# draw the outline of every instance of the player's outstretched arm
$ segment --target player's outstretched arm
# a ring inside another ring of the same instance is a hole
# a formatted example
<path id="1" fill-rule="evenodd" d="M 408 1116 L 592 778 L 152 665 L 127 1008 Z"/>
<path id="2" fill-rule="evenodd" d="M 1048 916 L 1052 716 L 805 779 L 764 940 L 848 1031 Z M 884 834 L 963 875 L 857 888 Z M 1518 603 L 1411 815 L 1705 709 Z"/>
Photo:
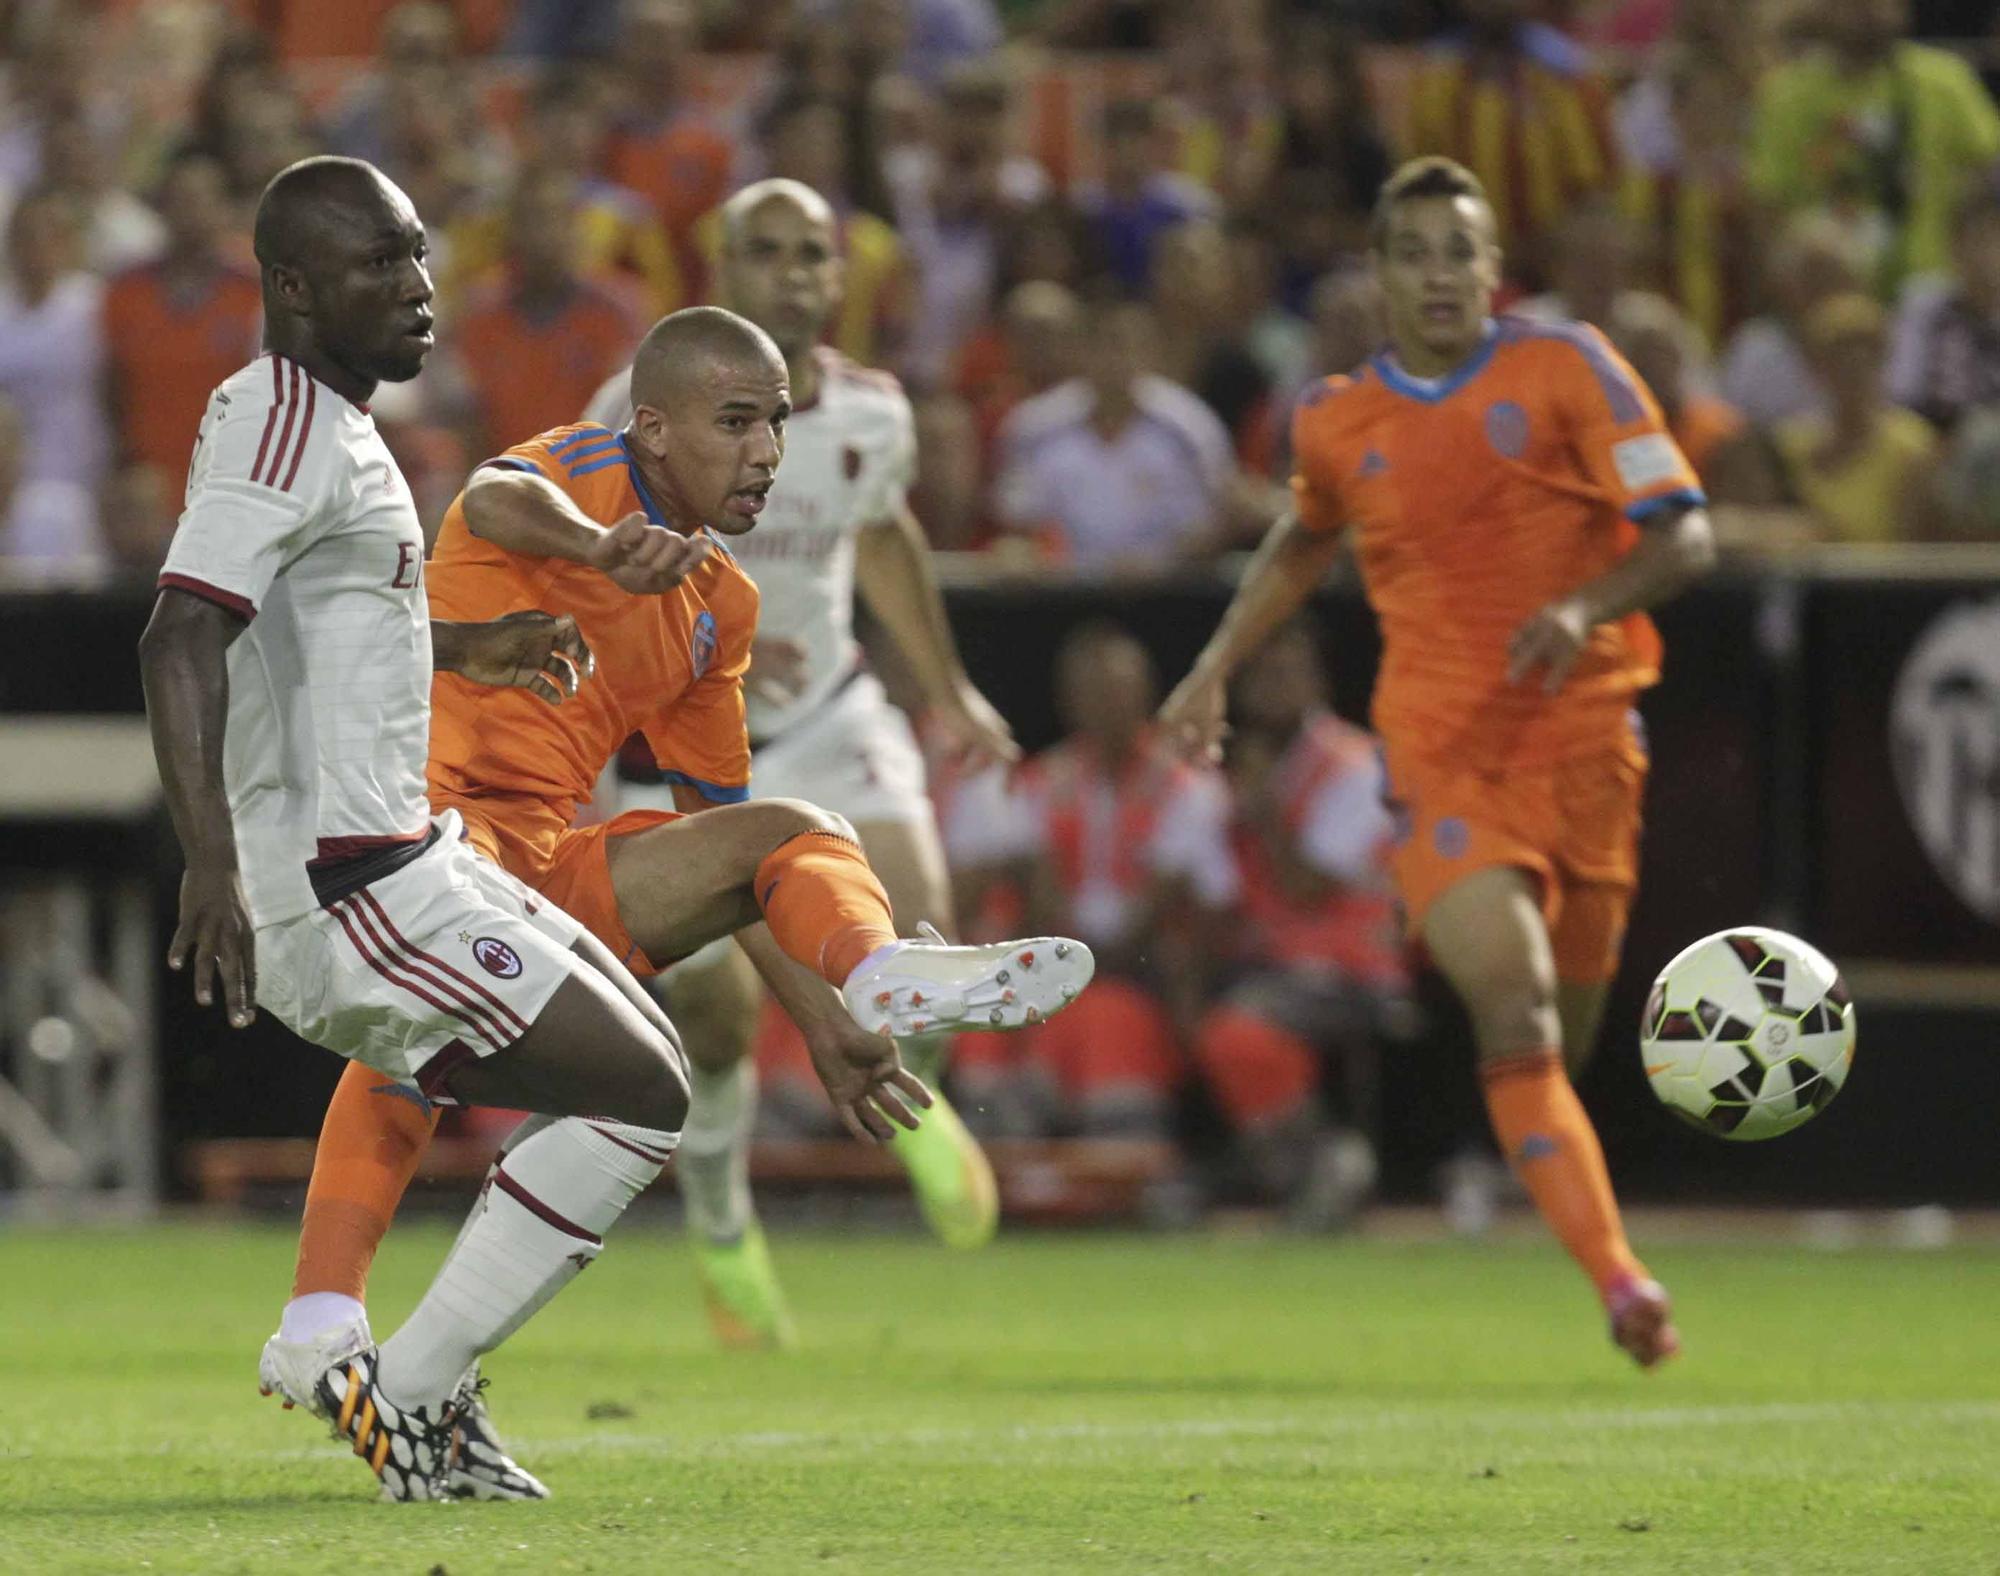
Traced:
<path id="1" fill-rule="evenodd" d="M 539 611 L 520 611 L 486 622 L 431 621 L 434 671 L 456 672 L 474 682 L 491 686 L 525 688 L 554 706 L 575 695 L 581 683 L 594 673 L 594 657 L 571 615 L 553 615 Z"/>
<path id="2" fill-rule="evenodd" d="M 651 523 L 642 512 L 634 512 L 607 526 L 590 518 L 567 493 L 543 476 L 488 466 L 475 471 L 464 492 L 461 507 L 470 534 L 523 556 L 563 559 L 597 568 L 629 593 L 644 595 L 669 591 L 708 558 L 711 545 L 706 535 L 689 536 Z"/>
<path id="3" fill-rule="evenodd" d="M 1191 757 L 1218 760 L 1225 726 L 1227 683 L 1239 664 L 1297 612 L 1340 555 L 1341 533 L 1308 530 L 1293 513 L 1281 517 L 1256 551 L 1221 621 L 1189 673 L 1161 706 L 1158 719 L 1178 748 Z"/>
<path id="4" fill-rule="evenodd" d="M 973 684 L 962 666 L 931 562 L 929 545 L 920 523 L 906 506 L 861 532 L 856 548 L 856 584 L 865 602 L 910 662 L 929 704 L 974 768 L 997 763 L 1011 766 L 1021 755 L 1008 724 Z"/>
<path id="5" fill-rule="evenodd" d="M 1667 512 L 1642 527 L 1638 543 L 1612 569 L 1565 597 L 1544 607 L 1516 632 L 1509 649 L 1509 683 L 1520 683 L 1539 669 L 1546 694 L 1559 691 L 1596 626 L 1658 605 L 1673 598 L 1711 570 L 1716 554 L 1713 531 L 1705 510 L 1692 508 Z"/>
<path id="6" fill-rule="evenodd" d="M 254 933 L 243 892 L 223 770 L 228 697 L 227 650 L 246 625 L 241 617 L 204 598 L 173 588 L 162 590 L 138 649 L 148 720 L 169 810 L 185 859 L 178 926 L 169 947 L 168 965 L 178 971 L 192 960 L 195 998 L 204 1007 L 212 1000 L 211 978 L 220 980 L 231 1025 L 240 1028 L 254 1020 L 255 980 Z"/>

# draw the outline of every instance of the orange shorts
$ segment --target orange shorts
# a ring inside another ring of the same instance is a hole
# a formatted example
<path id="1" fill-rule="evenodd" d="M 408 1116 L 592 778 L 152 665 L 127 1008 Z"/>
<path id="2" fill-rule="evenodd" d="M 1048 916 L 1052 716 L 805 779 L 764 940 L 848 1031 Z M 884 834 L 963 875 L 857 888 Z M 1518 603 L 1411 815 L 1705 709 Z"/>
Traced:
<path id="1" fill-rule="evenodd" d="M 1497 866 L 1522 868 L 1537 878 L 1560 980 L 1578 984 L 1597 983 L 1613 977 L 1636 884 L 1647 756 L 1634 728 L 1603 751 L 1545 767 L 1489 772 L 1470 769 L 1392 745 L 1385 748 L 1390 806 L 1397 822 L 1391 861 L 1411 934 L 1419 935 L 1428 909 L 1445 891 L 1477 870 Z"/>
<path id="2" fill-rule="evenodd" d="M 581 827 L 568 827 L 540 799 L 516 795 L 463 796 L 434 790 L 430 796 L 434 811 L 457 810 L 464 821 L 469 841 L 484 855 L 558 905 L 614 953 L 637 976 L 657 975 L 668 964 L 651 961 L 632 939 L 621 920 L 606 857 L 606 841 L 680 819 L 677 812 L 644 810 L 624 812 L 609 821 Z"/>

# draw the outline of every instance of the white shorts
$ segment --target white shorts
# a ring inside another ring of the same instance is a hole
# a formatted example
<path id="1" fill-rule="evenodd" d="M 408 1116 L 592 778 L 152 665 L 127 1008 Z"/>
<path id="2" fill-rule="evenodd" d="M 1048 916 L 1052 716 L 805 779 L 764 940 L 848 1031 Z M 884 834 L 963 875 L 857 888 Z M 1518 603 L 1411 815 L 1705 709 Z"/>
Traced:
<path id="1" fill-rule="evenodd" d="M 455 811 L 434 818 L 440 837 L 420 857 L 329 906 L 256 930 L 258 1003 L 299 1036 L 437 1096 L 450 1072 L 468 1058 L 489 1055 L 520 1037 L 571 973 L 588 966 L 568 951 L 583 930 L 579 922 L 474 850 Z"/>
<path id="2" fill-rule="evenodd" d="M 863 670 L 843 686 L 820 711 L 792 726 L 753 754 L 751 792 L 755 798 L 798 798 L 843 816 L 857 826 L 885 822 L 930 822 L 932 817 L 923 757 L 906 714 L 891 702 L 877 677 Z"/>

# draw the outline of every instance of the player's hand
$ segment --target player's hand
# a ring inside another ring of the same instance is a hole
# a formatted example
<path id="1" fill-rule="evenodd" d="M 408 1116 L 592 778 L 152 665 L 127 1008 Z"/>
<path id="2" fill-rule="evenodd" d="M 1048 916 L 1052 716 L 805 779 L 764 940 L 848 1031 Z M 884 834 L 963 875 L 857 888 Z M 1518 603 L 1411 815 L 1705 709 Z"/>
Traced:
<path id="1" fill-rule="evenodd" d="M 1519 628 L 1509 645 L 1508 683 L 1517 685 L 1538 669 L 1544 670 L 1543 692 L 1552 696 L 1559 691 L 1584 649 L 1592 627 L 1586 610 L 1572 598 L 1550 603 Z"/>
<path id="2" fill-rule="evenodd" d="M 947 752 L 967 772 L 977 772 L 993 766 L 1011 768 L 1020 762 L 1022 753 L 1008 723 L 969 681 L 959 681 L 950 700 L 935 708 L 932 718 L 939 729 Z"/>
<path id="3" fill-rule="evenodd" d="M 219 981 L 231 1027 L 243 1028 L 254 1020 L 256 988 L 254 934 L 238 871 L 233 867 L 189 867 L 181 884 L 179 923 L 168 950 L 168 966 L 178 972 L 192 961 L 195 1000 L 204 1008 L 213 1002 L 213 983 Z"/>
<path id="4" fill-rule="evenodd" d="M 1157 719 L 1172 746 L 1188 759 L 1205 764 L 1216 764 L 1221 760 L 1223 739 L 1228 735 L 1226 682 L 1196 670 L 1183 679 L 1161 706 Z"/>
<path id="5" fill-rule="evenodd" d="M 935 1100 L 922 1081 L 902 1065 L 894 1040 L 869 1034 L 850 1021 L 807 1035 L 807 1044 L 816 1071 L 838 1114 L 852 1135 L 865 1142 L 884 1142 L 893 1137 L 896 1125 L 914 1131 L 922 1120 L 910 1107 L 929 1108 Z"/>
<path id="6" fill-rule="evenodd" d="M 576 694 L 581 683 L 594 673 L 594 658 L 573 616 L 523 610 L 486 623 L 465 626 L 466 648 L 458 671 L 467 679 L 490 686 L 524 688 L 553 706 Z"/>
<path id="7" fill-rule="evenodd" d="M 750 662 L 745 678 L 746 687 L 768 704 L 779 706 L 790 704 L 804 692 L 808 679 L 806 647 L 800 642 L 776 635 L 761 635 L 753 640 Z"/>
<path id="8" fill-rule="evenodd" d="M 671 590 L 709 558 L 712 544 L 707 534 L 683 535 L 668 528 L 651 524 L 643 511 L 629 514 L 598 536 L 587 551 L 585 561 L 605 574 L 627 592 L 639 595 L 656 594 Z"/>

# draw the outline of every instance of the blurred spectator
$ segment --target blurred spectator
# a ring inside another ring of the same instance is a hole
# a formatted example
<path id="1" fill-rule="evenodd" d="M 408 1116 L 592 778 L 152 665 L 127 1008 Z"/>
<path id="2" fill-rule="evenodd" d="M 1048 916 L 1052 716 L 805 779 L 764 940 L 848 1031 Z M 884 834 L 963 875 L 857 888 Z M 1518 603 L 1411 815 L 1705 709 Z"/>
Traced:
<path id="1" fill-rule="evenodd" d="M 21 196 L 7 222 L 7 250 L 11 277 L 0 297 L 0 390 L 19 410 L 24 434 L 17 507 L 33 492 L 32 517 L 38 524 L 25 551 L 47 560 L 97 561 L 103 555 L 97 532 L 97 493 L 105 478 L 112 441 L 103 404 L 102 282 L 84 270 L 81 218 L 68 196 L 37 188 Z M 57 509 L 43 483 L 59 483 L 82 492 L 82 502 L 68 495 Z"/>
<path id="2" fill-rule="evenodd" d="M 848 0 L 849 22 L 865 34 L 878 27 L 886 40 L 901 36 L 900 69 L 922 81 L 935 83 L 961 64 L 991 55 L 1004 41 L 1003 29 L 993 0 Z"/>
<path id="3" fill-rule="evenodd" d="M 1284 118 L 1274 87 L 1271 45 L 1261 8 L 1226 3 L 1189 6 L 1179 14 L 1166 55 L 1169 106 L 1166 118 L 1175 140 L 1174 167 L 1200 188 L 1212 193 L 1231 211 L 1247 208 L 1262 194 L 1279 157 L 1284 135 Z"/>
<path id="4" fill-rule="evenodd" d="M 1511 266 L 1517 271 L 1541 258 L 1545 232 L 1582 196 L 1613 190 L 1617 172 L 1606 90 L 1580 45 L 1554 29 L 1531 19 L 1529 0 L 1461 0 L 1466 28 L 1437 46 L 1420 62 L 1410 89 L 1409 154 L 1445 154 L 1475 171 L 1490 195 Z"/>
<path id="5" fill-rule="evenodd" d="M 578 185 L 573 177 L 545 169 L 522 177 L 509 202 L 505 269 L 465 313 L 453 336 L 470 406 L 470 446 L 480 458 L 550 428 L 577 420 L 600 384 L 629 359 L 644 325 L 616 280 L 577 271 Z"/>
<path id="6" fill-rule="evenodd" d="M 58 116 L 81 110 L 88 125 L 107 146 L 115 146 L 129 119 L 129 103 L 109 71 L 95 35 L 95 16 L 83 5 L 58 4 L 32 17 L 15 18 L 22 44 L 20 56 L 9 62 L 5 77 L 4 103 L 0 105 L 0 191 L 7 200 L 44 180 L 43 136 L 46 125 Z"/>
<path id="7" fill-rule="evenodd" d="M 1013 1036 L 961 1035 L 952 1065 L 963 1112 L 972 1124 L 1005 1136 L 1036 1136 L 1057 1129 L 1097 1136 L 1164 1136 L 1181 1070 L 1174 1014 L 1191 1015 L 1184 921 L 1191 896 L 1215 902 L 1229 880 L 1219 785 L 1183 762 L 1149 724 L 1157 696 L 1151 657 L 1133 637 L 1114 625 L 1092 624 L 1068 637 L 1057 660 L 1057 700 L 1067 737 L 1022 767 L 1014 791 L 1001 792 L 997 773 L 960 795 L 950 839 L 955 867 L 1014 871 L 1028 892 L 1028 929 L 1085 939 L 1097 956 L 1097 977 L 1074 1005 L 1045 1025 Z"/>
<path id="8" fill-rule="evenodd" d="M 1003 528 L 1029 533 L 1052 532 L 1063 557 L 1081 568 L 1130 573 L 1150 573 L 1215 549 L 1233 475 L 1229 435 L 1213 412 L 1192 392 L 1146 370 L 1157 330 L 1152 314 L 1140 303 L 1113 302 L 1085 316 L 1082 375 L 1019 405 L 1002 424 L 995 512 Z"/>
<path id="9" fill-rule="evenodd" d="M 1517 304 L 1512 310 L 1536 320 L 1578 320 L 1607 330 L 1622 300 L 1635 293 L 1632 276 L 1639 261 L 1637 233 L 1609 197 L 1594 197 L 1575 206 L 1546 233 L 1541 273 L 1552 289 Z"/>
<path id="10" fill-rule="evenodd" d="M 730 188 L 732 146 L 696 108 L 689 67 L 696 41 L 693 12 L 686 0 L 628 0 L 611 62 L 614 75 L 613 124 L 602 171 L 611 181 L 644 195 L 666 229 L 684 278 L 699 272 L 690 234 L 697 220 L 720 202 Z"/>
<path id="11" fill-rule="evenodd" d="M 975 414 L 964 399 L 952 393 L 935 393 L 919 397 L 913 404 L 918 463 L 911 494 L 912 505 L 932 546 L 942 550 L 967 550 L 983 545 L 985 482 L 981 436 Z"/>
<path id="12" fill-rule="evenodd" d="M 1798 417 L 1779 424 L 1771 434 L 1790 500 L 1809 509 L 1822 533 L 1830 540 L 1859 543 L 1891 543 L 1921 539 L 1933 532 L 1936 507 L 1935 468 L 1941 442 L 1919 415 L 1888 403 L 1885 397 L 1886 323 L 1881 307 L 1868 295 L 1849 293 L 1821 302 L 1807 323 L 1807 348 L 1828 400 L 1827 415 Z"/>
<path id="13" fill-rule="evenodd" d="M 1044 196 L 1049 185 L 1040 165 L 1008 149 L 1009 80 L 990 68 L 960 68 L 945 84 L 935 129 L 936 148 L 904 150 L 890 172 L 897 222 L 915 264 L 916 294 L 908 342 L 904 354 L 905 375 L 920 387 L 937 387 L 947 381 L 961 345 L 977 329 L 995 298 L 1008 232 L 1021 213 Z"/>
<path id="14" fill-rule="evenodd" d="M 373 65 L 354 76 L 325 121 L 326 150 L 387 166 L 390 150 L 387 137 L 390 104 L 399 81 L 427 90 L 464 68 L 458 19 L 444 0 L 406 0 L 392 8 L 381 21 Z"/>
<path id="15" fill-rule="evenodd" d="M 229 31 L 218 45 L 197 96 L 190 146 L 217 159 L 223 165 L 231 198 L 240 207 L 246 228 L 256 201 L 271 176 L 290 162 L 319 150 L 317 139 L 308 136 L 303 108 L 291 86 L 275 63 L 268 37 L 252 28 L 238 27 Z"/>
<path id="16" fill-rule="evenodd" d="M 1164 152 L 1165 141 L 1156 106 L 1149 100 L 1125 99 L 1106 107 L 1101 123 L 1103 174 L 1101 183 L 1084 191 L 1079 206 L 1094 229 L 1105 265 L 1126 291 L 1143 291 L 1149 283 L 1153 249 L 1161 234 L 1192 219 L 1209 217 L 1217 207 L 1211 195 L 1188 178 L 1173 171 Z"/>
<path id="17" fill-rule="evenodd" d="M 1902 39 L 1909 20 L 1908 0 L 1844 0 L 1811 13 L 1823 44 L 1768 75 L 1759 94 L 1751 162 L 1752 183 L 1762 200 L 1782 210 L 1829 206 L 1863 239 L 1874 287 L 1891 292 L 1908 276 L 1947 267 L 1952 213 L 1971 182 L 1988 175 L 2000 153 L 2000 117 L 1972 69 L 1954 54 Z"/>
<path id="18" fill-rule="evenodd" d="M 1617 131 L 1624 170 L 1620 207 L 1641 232 L 1641 252 L 1652 261 L 1655 282 L 1682 307 L 1712 352 L 1745 314 L 1755 278 L 1756 212 L 1748 184 L 1745 155 L 1755 86 L 1766 48 L 1762 9 L 1733 0 L 1685 0 L 1674 19 L 1673 39 L 1617 104 Z"/>
<path id="19" fill-rule="evenodd" d="M 139 198 L 115 182 L 108 157 L 88 119 L 79 108 L 65 107 L 45 122 L 42 135 L 42 183 L 73 201 L 83 224 L 86 266 L 95 273 L 108 275 L 153 259 L 167 242 L 161 218 Z"/>
<path id="20" fill-rule="evenodd" d="M 593 79 L 573 67 L 558 67 L 545 72 L 532 89 L 520 138 L 520 175 L 552 172 L 577 181 L 577 268 L 582 274 L 619 273 L 634 279 L 652 315 L 664 315 L 691 300 L 664 228 L 646 198 L 597 174 L 608 130 L 602 95 Z M 507 205 L 497 202 L 479 206 L 450 225 L 448 236 L 451 277 L 454 294 L 500 269 L 506 248 Z"/>
<path id="21" fill-rule="evenodd" d="M 1692 387 L 1688 369 L 1699 361 L 1699 347 L 1691 326 L 1666 300 L 1648 293 L 1632 292 L 1621 300 L 1604 329 L 1659 402 L 1672 435 L 1714 501 L 1733 501 L 1756 490 L 1744 467 L 1755 462 L 1743 456 L 1748 426 L 1741 413 L 1725 401 Z"/>
<path id="22" fill-rule="evenodd" d="M 1357 43 L 1341 32 L 1316 28 L 1303 29 L 1285 47 L 1278 74 L 1283 130 L 1273 177 L 1260 209 L 1277 235 L 1289 236 L 1304 219 L 1324 229 L 1324 240 L 1287 293 L 1291 307 L 1303 309 L 1303 292 L 1338 253 L 1365 254 L 1368 222 L 1377 193 L 1391 171 L 1390 155 L 1370 102 Z M 1310 204 L 1294 202 L 1291 193 L 1312 191 Z"/>
<path id="23" fill-rule="evenodd" d="M 1806 356 L 1803 342 L 1804 324 L 1818 305 L 1835 295 L 1863 288 L 1859 249 L 1847 229 L 1828 214 L 1814 213 L 1798 215 L 1786 225 L 1767 255 L 1763 287 L 1771 309 L 1741 326 L 1727 342 L 1720 365 L 1720 393 L 1752 423 L 1763 428 L 1793 417 L 1824 412 L 1827 403 Z"/>
<path id="24" fill-rule="evenodd" d="M 1038 280 L 1017 286 L 1004 300 L 997 326 L 974 337 L 962 354 L 955 386 L 970 409 L 976 427 L 982 477 L 992 471 L 1002 424 L 1019 404 L 1051 390 L 1078 373 L 1076 345 L 1082 329 L 1083 311 L 1075 295 L 1059 284 Z"/>
<path id="25" fill-rule="evenodd" d="M 765 175 L 798 180 L 825 196 L 838 215 L 843 271 L 842 297 L 827 332 L 827 342 L 862 365 L 878 366 L 895 358 L 911 308 L 911 266 L 903 240 L 887 221 L 853 203 L 847 191 L 844 163 L 846 113 L 832 97 L 800 94 L 775 101 L 765 113 L 760 127 Z M 719 210 L 710 212 L 697 225 L 696 240 L 706 278 L 721 252 L 722 228 Z"/>
<path id="26" fill-rule="evenodd" d="M 1240 344 L 1250 353 L 1273 389 L 1291 389 L 1303 379 L 1311 353 L 1311 332 L 1303 313 L 1288 309 L 1280 293 L 1279 249 L 1270 228 L 1262 222 L 1239 218 L 1231 221 L 1226 230 L 1230 275 L 1230 310 Z"/>
<path id="27" fill-rule="evenodd" d="M 158 471 L 158 492 L 176 500 L 182 493 L 193 440 L 211 391 L 256 354 L 261 328 L 261 289 L 258 274 L 225 253 L 229 211 L 220 165 L 206 155 L 187 152 L 170 164 L 157 195 L 166 230 L 166 252 L 155 262 L 119 275 L 104 291 L 104 327 L 108 399 L 115 423 L 120 466 L 145 466 Z"/>
<path id="28" fill-rule="evenodd" d="M 1291 474 L 1290 427 L 1297 404 L 1305 389 L 1327 375 L 1349 373 L 1385 344 L 1387 333 L 1380 290 L 1371 269 L 1351 267 L 1326 273 L 1316 283 L 1309 297 L 1310 336 L 1300 375 L 1281 387 L 1270 407 L 1269 463 L 1264 475 L 1285 480 Z"/>
<path id="29" fill-rule="evenodd" d="M 53 477 L 31 480 L 25 474 L 26 425 L 15 401 L 0 395 L 0 571 L 37 578 L 61 579 L 96 570 L 103 562 L 96 503 L 89 489 L 73 481 Z"/>
<path id="30" fill-rule="evenodd" d="M 1228 242 L 1219 223 L 1195 220 L 1163 234 L 1156 251 L 1151 296 L 1156 330 L 1151 366 L 1169 380 L 1193 390 L 1223 422 L 1240 465 L 1260 473 L 1268 470 L 1269 405 L 1273 381 L 1245 343 L 1248 327 L 1239 319 L 1239 301 Z"/>
<path id="31" fill-rule="evenodd" d="M 1894 321 L 1888 378 L 1889 397 L 1897 403 L 1917 411 L 1946 433 L 1973 407 L 2000 404 L 2000 194 L 1979 188 L 1960 207 L 1954 227 L 1952 275 L 1912 281 Z"/>
<path id="32" fill-rule="evenodd" d="M 1392 832 L 1378 750 L 1372 736 L 1333 715 L 1313 628 L 1301 621 L 1279 633 L 1245 664 L 1232 688 L 1229 750 L 1231 883 L 1223 902 L 1215 954 L 1226 959 L 1227 986 L 1200 1019 L 1193 1052 L 1261 1192 L 1290 1206 L 1296 1225 L 1323 1230 L 1346 1221 L 1373 1185 L 1379 1037 L 1399 1012 L 1407 1013 L 1405 952 L 1385 863 Z M 1342 1096 L 1335 1115 L 1322 1099 L 1325 1066 L 1337 1069 Z"/>
<path id="33" fill-rule="evenodd" d="M 615 46 L 623 0 L 514 0 L 512 21 L 505 35 L 505 52 L 548 60 L 586 60 L 606 57 Z"/>

